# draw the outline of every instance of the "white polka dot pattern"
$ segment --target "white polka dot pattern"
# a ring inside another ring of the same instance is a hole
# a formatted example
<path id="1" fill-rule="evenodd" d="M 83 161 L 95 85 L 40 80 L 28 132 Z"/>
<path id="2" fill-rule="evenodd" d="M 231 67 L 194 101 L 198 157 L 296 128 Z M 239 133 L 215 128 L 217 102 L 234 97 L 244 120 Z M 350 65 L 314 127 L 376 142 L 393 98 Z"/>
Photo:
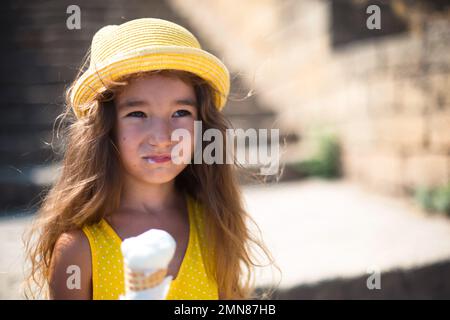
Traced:
<path id="1" fill-rule="evenodd" d="M 202 207 L 189 196 L 187 196 L 187 201 L 190 225 L 190 231 L 188 247 L 176 278 L 171 284 L 167 297 L 168 300 L 187 300 L 218 299 L 218 290 L 216 281 L 207 275 L 203 259 L 202 251 L 205 248 L 199 244 L 203 241 L 203 234 L 204 228 L 202 215 L 204 211 Z M 120 295 L 124 294 L 125 289 L 124 282 L 123 259 L 120 249 L 121 240 L 108 223 L 103 218 L 99 223 L 84 227 L 83 231 L 89 239 L 91 249 L 92 261 L 92 270 L 93 296 L 94 300 L 103 299 L 113 300 L 118 299 Z"/>

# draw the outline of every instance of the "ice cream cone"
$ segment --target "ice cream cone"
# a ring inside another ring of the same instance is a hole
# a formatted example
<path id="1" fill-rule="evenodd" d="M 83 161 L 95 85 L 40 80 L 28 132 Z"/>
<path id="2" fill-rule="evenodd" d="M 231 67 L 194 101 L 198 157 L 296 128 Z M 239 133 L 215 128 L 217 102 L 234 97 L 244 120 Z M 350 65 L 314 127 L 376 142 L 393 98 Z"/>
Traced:
<path id="1" fill-rule="evenodd" d="M 131 291 L 136 292 L 153 288 L 161 284 L 165 277 L 167 273 L 167 269 L 160 269 L 155 271 L 151 273 L 137 272 L 133 271 L 125 265 L 124 271 L 125 273 L 125 288 L 127 293 Z"/>
<path id="2" fill-rule="evenodd" d="M 172 277 L 167 275 L 168 266 L 175 252 L 176 243 L 172 236 L 165 231 L 157 229 L 152 229 L 138 236 L 126 239 L 121 243 L 121 248 L 124 259 L 124 270 L 125 294 L 124 299 L 164 299 L 168 291 Z"/>

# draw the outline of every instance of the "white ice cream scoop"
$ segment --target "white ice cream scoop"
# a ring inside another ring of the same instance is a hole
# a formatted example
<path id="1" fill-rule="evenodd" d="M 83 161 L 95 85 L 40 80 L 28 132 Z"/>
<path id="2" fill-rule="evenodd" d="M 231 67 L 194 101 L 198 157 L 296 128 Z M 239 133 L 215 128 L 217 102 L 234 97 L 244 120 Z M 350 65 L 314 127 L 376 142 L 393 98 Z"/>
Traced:
<path id="1" fill-rule="evenodd" d="M 166 276 L 168 266 L 173 257 L 176 247 L 176 243 L 174 239 L 170 234 L 163 230 L 156 229 L 152 229 L 138 236 L 125 239 L 121 244 L 121 248 L 124 260 L 124 269 L 126 294 L 122 299 L 164 299 L 168 292 L 172 276 Z"/>
<path id="2" fill-rule="evenodd" d="M 163 230 L 156 229 L 152 229 L 143 233 L 138 236 L 125 239 L 121 244 L 121 248 L 125 264 L 134 271 L 151 272 L 154 270 L 166 268 L 173 257 L 176 247 L 176 243 L 174 239 L 170 234 Z"/>

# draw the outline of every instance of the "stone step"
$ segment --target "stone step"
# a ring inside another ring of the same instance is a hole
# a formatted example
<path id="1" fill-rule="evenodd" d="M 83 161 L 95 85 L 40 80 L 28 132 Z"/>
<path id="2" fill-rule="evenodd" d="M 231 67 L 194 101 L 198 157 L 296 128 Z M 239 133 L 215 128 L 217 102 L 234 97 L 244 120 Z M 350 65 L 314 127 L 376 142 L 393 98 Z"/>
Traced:
<path id="1" fill-rule="evenodd" d="M 52 83 L 48 84 L 42 83 L 44 84 L 34 84 L 19 86 L 15 84 L 6 84 L 2 85 L 0 97 L 0 107 L 6 104 L 20 103 L 29 104 L 56 104 L 64 102 L 64 97 L 65 83 Z"/>
<path id="2" fill-rule="evenodd" d="M 8 213 L 12 212 L 35 211 L 36 206 L 39 199 L 39 195 L 43 192 L 43 187 L 31 184 L 17 184 L 8 182 L 7 184 L 0 183 L 0 194 L 2 195 L 0 198 L 0 216 L 10 214 Z"/>
<path id="3" fill-rule="evenodd" d="M 51 84 L 69 83 L 74 80 L 77 71 L 76 67 L 64 66 L 42 65 L 31 64 L 26 68 L 19 68 L 15 65 L 12 64 L 8 66 L 0 66 L 0 84 L 3 85 L 22 85 Z"/>
<path id="4" fill-rule="evenodd" d="M 10 103 L 1 105 L 2 116 L 0 119 L 0 132 L 10 132 L 12 135 L 17 132 L 40 130 L 51 130 L 56 118 L 63 110 L 62 106 L 57 104 L 36 104 L 14 103 Z"/>
<path id="5" fill-rule="evenodd" d="M 2 166 L 9 165 L 14 166 L 21 167 L 29 165 L 43 165 L 41 164 L 52 162 L 59 155 L 55 155 L 51 148 L 46 149 L 42 148 L 37 150 L 27 151 L 20 153 L 9 151 L 2 151 L 2 156 L 0 159 L 0 165 Z"/>
<path id="6" fill-rule="evenodd" d="M 38 203 L 39 197 L 56 178 L 59 168 L 57 164 L 52 164 L 50 165 L 37 165 L 33 166 L 29 165 L 25 165 L 20 168 L 13 166 L 0 166 L 0 194 L 3 194 L 0 198 L 0 212 L 17 211 L 27 211 Z"/>
<path id="7" fill-rule="evenodd" d="M 67 17 L 66 8 L 74 2 L 66 0 L 52 0 L 43 2 L 6 0 L 2 5 L 5 10 L 0 11 L 0 35 L 4 40 L 2 47 L 4 51 L 3 58 L 0 62 L 0 107 L 3 112 L 0 122 L 0 191 L 3 195 L 0 204 L 10 206 L 26 204 L 43 186 L 30 177 L 41 167 L 58 160 L 53 150 L 46 143 L 52 142 L 54 121 L 62 110 L 65 90 L 76 74 L 81 61 L 88 49 L 94 33 L 106 24 L 119 24 L 132 19 L 152 16 L 174 21 L 192 31 L 190 24 L 173 10 L 167 1 L 156 2 L 139 0 L 122 1 L 116 0 L 104 2 L 81 0 L 76 3 L 81 9 L 81 30 L 68 30 L 65 25 Z M 235 127 L 250 128 L 272 128 L 275 117 L 273 112 L 263 106 L 256 95 L 243 99 L 249 91 L 248 87 L 239 76 L 231 71 L 232 75 L 232 93 L 224 111 Z M 221 53 L 209 48 L 207 39 L 203 39 L 196 34 L 205 49 L 221 58 Z M 292 137 L 288 133 L 281 131 L 280 138 Z"/>
<path id="8" fill-rule="evenodd" d="M 51 147 L 47 145 L 52 142 L 52 136 L 51 131 L 46 130 L 42 132 L 37 131 L 35 132 L 23 132 L 17 133 L 13 135 L 4 134 L 0 134 L 0 152 L 2 155 L 0 162 L 7 161 L 7 162 L 14 161 L 23 161 L 24 157 L 30 159 L 26 156 L 30 154 L 35 155 L 45 150 Z"/>
<path id="9" fill-rule="evenodd" d="M 3 56 L 4 61 L 8 61 L 8 65 L 4 65 L 0 68 L 5 69 L 12 68 L 14 69 L 40 67 L 44 66 L 49 67 L 59 67 L 63 70 L 65 69 L 68 71 L 74 70 L 70 73 L 75 74 L 75 70 L 81 62 L 84 55 L 84 51 L 78 50 L 70 50 L 70 48 L 56 48 L 52 46 L 52 47 L 46 49 L 32 50 L 11 50 L 4 53 Z"/>

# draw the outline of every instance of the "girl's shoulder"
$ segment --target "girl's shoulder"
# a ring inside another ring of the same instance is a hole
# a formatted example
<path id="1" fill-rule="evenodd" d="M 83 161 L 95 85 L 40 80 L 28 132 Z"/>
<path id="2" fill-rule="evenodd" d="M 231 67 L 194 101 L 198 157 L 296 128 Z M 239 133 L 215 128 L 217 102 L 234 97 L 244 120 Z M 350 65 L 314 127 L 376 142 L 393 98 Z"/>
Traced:
<path id="1" fill-rule="evenodd" d="M 55 244 L 52 255 L 49 278 L 50 297 L 57 299 L 74 299 L 81 298 L 90 299 L 91 263 L 90 246 L 87 238 L 82 231 L 77 229 L 66 232 L 60 235 Z"/>
<path id="2" fill-rule="evenodd" d="M 71 253 L 77 256 L 81 254 L 83 256 L 85 251 L 89 251 L 89 243 L 87 238 L 81 229 L 75 229 L 63 233 L 60 235 L 55 244 L 54 255 Z"/>

